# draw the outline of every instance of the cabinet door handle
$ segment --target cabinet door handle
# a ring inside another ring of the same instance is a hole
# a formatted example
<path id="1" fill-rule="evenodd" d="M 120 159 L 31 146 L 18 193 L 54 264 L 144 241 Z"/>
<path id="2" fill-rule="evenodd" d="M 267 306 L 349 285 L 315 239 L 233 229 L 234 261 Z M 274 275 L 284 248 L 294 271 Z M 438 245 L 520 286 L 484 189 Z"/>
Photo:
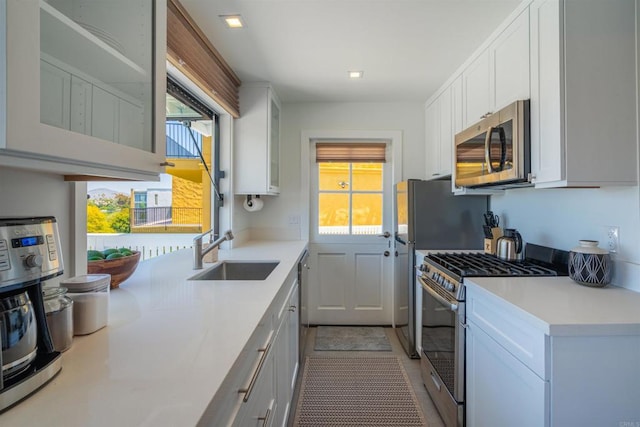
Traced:
<path id="1" fill-rule="evenodd" d="M 431 371 L 430 375 L 433 382 L 438 391 L 441 391 L 441 385 L 437 378 L 436 377 L 433 371 Z"/>
<path id="2" fill-rule="evenodd" d="M 261 352 L 262 354 L 259 361 L 257 366 L 253 374 L 249 384 L 247 388 L 240 389 L 238 393 L 244 393 L 245 395 L 242 402 L 247 402 L 254 388 L 257 378 L 259 375 L 265 362 L 268 353 L 271 345 L 270 341 L 265 348 L 258 349 L 258 352 Z"/>
<path id="3" fill-rule="evenodd" d="M 288 310 L 291 312 L 295 312 L 297 308 L 295 305 L 291 305 Z"/>
<path id="4" fill-rule="evenodd" d="M 258 420 L 262 421 L 262 425 L 263 427 L 268 426 L 270 416 L 272 411 L 271 412 L 271 408 L 268 408 L 266 412 L 264 417 L 258 417 Z"/>

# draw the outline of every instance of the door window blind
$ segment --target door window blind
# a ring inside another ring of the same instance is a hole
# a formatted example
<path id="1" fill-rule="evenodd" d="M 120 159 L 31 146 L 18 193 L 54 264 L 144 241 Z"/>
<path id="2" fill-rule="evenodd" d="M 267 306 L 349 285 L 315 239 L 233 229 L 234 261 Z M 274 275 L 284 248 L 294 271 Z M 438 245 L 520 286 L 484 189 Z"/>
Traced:
<path id="1" fill-rule="evenodd" d="M 378 142 L 320 142 L 316 144 L 316 162 L 341 162 L 364 163 L 370 162 L 375 163 L 386 163 L 386 144 Z"/>

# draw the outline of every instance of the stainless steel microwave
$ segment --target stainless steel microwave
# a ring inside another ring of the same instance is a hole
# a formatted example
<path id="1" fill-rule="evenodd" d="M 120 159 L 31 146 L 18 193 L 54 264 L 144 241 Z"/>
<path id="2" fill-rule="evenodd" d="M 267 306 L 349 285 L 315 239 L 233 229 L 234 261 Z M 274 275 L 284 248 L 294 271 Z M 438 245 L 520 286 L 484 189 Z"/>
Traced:
<path id="1" fill-rule="evenodd" d="M 462 187 L 499 186 L 504 187 L 530 185 L 530 125 L 529 100 L 520 100 L 486 117 L 455 136 L 455 186 Z"/>

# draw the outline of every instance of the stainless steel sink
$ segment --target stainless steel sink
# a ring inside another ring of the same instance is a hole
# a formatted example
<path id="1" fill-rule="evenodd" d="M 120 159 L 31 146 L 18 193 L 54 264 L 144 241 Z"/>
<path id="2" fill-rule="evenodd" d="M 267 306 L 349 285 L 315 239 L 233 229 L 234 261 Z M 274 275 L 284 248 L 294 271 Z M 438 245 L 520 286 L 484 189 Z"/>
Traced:
<path id="1" fill-rule="evenodd" d="M 222 261 L 214 266 L 189 278 L 188 280 L 237 280 L 241 281 L 248 280 L 258 281 L 265 280 L 271 273 L 279 263 L 278 261 Z"/>

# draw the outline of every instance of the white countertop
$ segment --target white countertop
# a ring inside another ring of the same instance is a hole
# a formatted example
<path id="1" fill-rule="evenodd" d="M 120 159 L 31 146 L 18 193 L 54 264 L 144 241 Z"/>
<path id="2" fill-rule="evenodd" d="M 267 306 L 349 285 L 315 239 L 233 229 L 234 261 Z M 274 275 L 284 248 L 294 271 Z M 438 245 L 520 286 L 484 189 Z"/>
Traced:
<path id="1" fill-rule="evenodd" d="M 185 280 L 198 272 L 192 270 L 192 250 L 184 250 L 142 262 L 132 277 L 111 292 L 109 322 L 107 327 L 91 335 L 76 337 L 70 349 L 63 353 L 63 369 L 52 381 L 27 399 L 0 415 L 0 425 L 5 426 L 164 426 L 194 426 L 213 398 L 224 378 L 299 258 L 306 245 L 305 241 L 255 242 L 247 242 L 242 247 L 219 252 L 219 259 L 281 261 L 265 281 L 226 281 L 217 283 Z"/>
<path id="2" fill-rule="evenodd" d="M 613 286 L 601 288 L 592 288 L 578 284 L 567 277 L 534 277 L 525 278 L 519 277 L 481 278 L 465 278 L 465 286 L 491 294 L 511 304 L 524 313 L 531 322 L 550 336 L 594 335 L 640 335 L 640 293 Z"/>

